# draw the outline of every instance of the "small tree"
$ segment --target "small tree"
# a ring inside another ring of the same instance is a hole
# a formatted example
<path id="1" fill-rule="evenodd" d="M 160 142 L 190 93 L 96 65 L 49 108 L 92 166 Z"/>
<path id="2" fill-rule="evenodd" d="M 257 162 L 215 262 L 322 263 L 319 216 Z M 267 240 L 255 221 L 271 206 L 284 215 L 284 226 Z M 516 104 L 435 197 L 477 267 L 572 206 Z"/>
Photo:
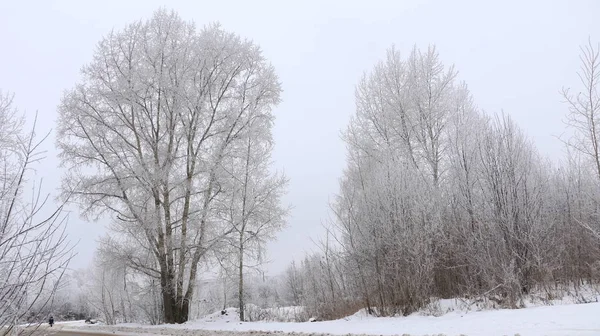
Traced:
<path id="1" fill-rule="evenodd" d="M 12 96 L 0 91 L 0 155 L 0 326 L 8 326 L 0 330 L 1 335 L 9 334 L 31 309 L 35 306 L 39 309 L 49 305 L 69 262 L 71 255 L 71 246 L 67 243 L 65 231 L 66 225 L 66 216 L 62 216 L 62 205 L 48 213 L 46 209 L 51 196 L 42 194 L 41 184 L 34 183 L 30 201 L 25 198 L 28 183 L 27 178 L 34 168 L 43 158 L 40 146 L 47 136 L 37 139 L 36 134 L 36 121 L 29 133 L 23 134 L 22 130 L 24 119 L 18 116 L 17 112 L 12 106 Z"/>
<path id="2" fill-rule="evenodd" d="M 245 320 L 244 312 L 245 308 L 244 299 L 244 270 L 252 266 L 244 263 L 249 259 L 257 262 L 257 267 L 262 261 L 262 254 L 266 241 L 274 238 L 274 234 L 284 226 L 288 209 L 281 206 L 281 198 L 284 193 L 288 181 L 284 175 L 271 173 L 270 169 L 273 144 L 270 140 L 270 130 L 272 121 L 263 117 L 247 120 L 249 130 L 248 134 L 224 167 L 229 176 L 229 181 L 226 201 L 223 205 L 222 210 L 225 220 L 235 229 L 229 240 L 230 245 L 237 260 L 235 266 L 238 276 L 238 294 L 239 316 L 241 321 Z"/>
<path id="3" fill-rule="evenodd" d="M 595 45 L 589 40 L 587 45 L 581 47 L 580 62 L 581 60 L 581 67 L 577 74 L 580 80 L 581 88 L 578 93 L 573 94 L 568 87 L 563 89 L 563 96 L 569 108 L 565 123 L 574 131 L 574 136 L 565 143 L 584 157 L 590 163 L 597 178 L 598 185 L 600 185 L 600 69 L 600 44 Z M 583 227 L 596 237 L 600 238 L 600 228 L 587 223 L 587 221 L 576 221 Z"/>

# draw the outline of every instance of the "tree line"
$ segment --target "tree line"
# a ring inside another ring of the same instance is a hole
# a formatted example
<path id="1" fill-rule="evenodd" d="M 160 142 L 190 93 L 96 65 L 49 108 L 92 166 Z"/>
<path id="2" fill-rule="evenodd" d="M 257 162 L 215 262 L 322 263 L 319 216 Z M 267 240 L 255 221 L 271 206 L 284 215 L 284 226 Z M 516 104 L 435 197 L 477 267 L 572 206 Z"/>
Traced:
<path id="1" fill-rule="evenodd" d="M 300 275 L 310 279 L 318 272 L 317 285 L 310 286 L 300 301 L 320 316 L 338 318 L 359 306 L 379 316 L 414 313 L 436 298 L 466 298 L 491 301 L 498 306 L 516 308 L 523 306 L 525 296 L 533 291 L 545 293 L 549 301 L 563 289 L 598 283 L 600 275 L 600 193 L 599 147 L 600 98 L 598 82 L 600 78 L 599 48 L 591 43 L 581 49 L 580 88 L 562 90 L 566 106 L 566 123 L 572 133 L 562 139 L 568 156 L 556 165 L 538 152 L 533 143 L 507 114 L 486 114 L 478 108 L 465 83 L 458 81 L 456 69 L 443 65 L 434 46 L 423 51 L 416 48 L 404 58 L 392 47 L 386 57 L 361 79 L 356 89 L 356 112 L 343 136 L 347 146 L 347 165 L 340 183 L 340 190 L 331 206 L 333 216 L 321 253 L 298 269 L 294 266 L 287 271 L 291 282 Z"/>

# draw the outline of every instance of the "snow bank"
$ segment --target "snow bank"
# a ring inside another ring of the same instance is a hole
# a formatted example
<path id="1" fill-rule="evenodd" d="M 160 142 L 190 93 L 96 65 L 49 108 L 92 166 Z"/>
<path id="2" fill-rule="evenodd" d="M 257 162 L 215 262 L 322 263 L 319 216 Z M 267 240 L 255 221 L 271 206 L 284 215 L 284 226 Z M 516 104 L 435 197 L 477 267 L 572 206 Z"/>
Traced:
<path id="1" fill-rule="evenodd" d="M 309 317 L 304 307 L 300 306 L 277 307 L 273 308 L 263 308 L 253 305 L 248 305 L 246 309 L 246 314 L 247 320 L 254 321 L 286 322 L 304 322 L 309 320 Z"/>
<path id="2" fill-rule="evenodd" d="M 116 327 L 105 327 L 85 326 L 96 330 L 106 330 L 120 332 L 134 332 L 180 336 L 200 334 L 204 336 L 223 336 L 239 331 L 243 335 L 255 335 L 259 330 L 261 334 L 284 333 L 298 333 L 342 335 L 354 334 L 379 335 L 433 335 L 502 336 L 506 335 L 535 336 L 557 336 L 561 335 L 583 336 L 600 335 L 600 303 L 589 303 L 538 307 L 513 310 L 500 310 L 473 312 L 452 312 L 438 317 L 415 314 L 407 317 L 392 317 L 382 318 L 363 316 L 333 321 L 294 323 L 268 322 L 240 322 L 232 319 L 218 318 L 207 321 L 206 319 L 186 323 L 181 325 L 155 326 L 129 325 L 120 325 Z"/>
<path id="3" fill-rule="evenodd" d="M 217 322 L 222 323 L 239 322 L 239 317 L 237 308 L 230 307 L 222 311 L 218 311 L 203 317 L 196 321 L 203 322 Z"/>
<path id="4" fill-rule="evenodd" d="M 303 322 L 308 320 L 304 307 L 297 306 L 268 308 L 261 308 L 255 305 L 249 304 L 246 308 L 245 314 L 246 320 L 255 321 L 278 322 L 294 322 L 301 321 Z M 238 308 L 230 308 L 224 310 L 215 312 L 200 318 L 195 322 L 223 322 L 227 323 L 234 322 L 239 322 Z"/>
<path id="5" fill-rule="evenodd" d="M 577 289 L 571 288 L 566 290 L 562 288 L 554 290 L 550 290 L 538 291 L 523 297 L 522 301 L 518 303 L 520 308 L 529 308 L 545 306 L 600 302 L 600 288 L 596 286 L 591 286 L 587 285 Z M 461 298 L 445 299 L 431 298 L 431 303 L 420 310 L 417 314 L 428 316 L 441 316 L 453 312 L 465 313 L 473 311 L 483 311 L 501 309 L 502 307 L 496 302 L 487 298 L 481 298 L 473 299 Z M 363 316 L 367 313 L 363 311 L 356 314 Z"/>
<path id="6" fill-rule="evenodd" d="M 58 321 L 54 323 L 55 325 L 60 326 L 81 326 L 85 325 L 85 321 L 83 320 L 76 320 L 74 321 Z M 34 327 L 42 325 L 47 325 L 49 321 L 45 320 L 36 322 L 21 324 L 17 326 L 25 328 L 30 327 Z"/>
<path id="7" fill-rule="evenodd" d="M 434 335 L 454 335 L 481 336 L 494 335 L 547 336 L 568 335 L 578 336 L 587 335 L 600 335 L 600 297 L 597 289 L 588 286 L 569 291 L 562 290 L 540 292 L 527 296 L 521 304 L 525 309 L 498 309 L 496 302 L 485 299 L 440 299 L 432 298 L 431 303 L 418 312 L 407 317 L 375 317 L 367 314 L 365 308 L 341 320 L 318 322 L 291 322 L 290 321 L 308 321 L 303 307 L 262 308 L 248 304 L 246 316 L 253 319 L 260 319 L 262 322 L 239 322 L 237 308 L 228 308 L 181 325 L 146 326 L 138 324 L 122 324 L 115 327 L 91 325 L 79 326 L 79 329 L 106 330 L 110 331 L 183 336 L 198 334 L 205 336 L 225 336 L 233 333 L 245 335 L 290 333 L 294 334 L 301 333 L 315 335 Z"/>

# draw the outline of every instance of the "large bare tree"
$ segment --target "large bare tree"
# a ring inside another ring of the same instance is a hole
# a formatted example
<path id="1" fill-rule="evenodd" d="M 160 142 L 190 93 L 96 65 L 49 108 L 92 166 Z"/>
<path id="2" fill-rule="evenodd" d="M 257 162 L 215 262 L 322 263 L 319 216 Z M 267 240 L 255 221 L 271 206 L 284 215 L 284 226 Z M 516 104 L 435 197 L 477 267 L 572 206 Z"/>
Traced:
<path id="1" fill-rule="evenodd" d="M 249 121 L 262 118 L 272 122 L 271 108 L 278 103 L 281 88 L 273 68 L 262 55 L 258 46 L 213 24 L 198 30 L 193 23 L 183 21 L 176 13 L 159 10 L 151 19 L 134 23 L 121 30 L 110 34 L 100 41 L 91 62 L 82 69 L 82 82 L 65 94 L 59 108 L 58 144 L 63 164 L 68 168 L 62 188 L 78 201 L 85 217 L 94 219 L 110 213 L 121 238 L 114 238 L 115 251 L 122 251 L 130 266 L 147 275 L 160 279 L 165 323 L 181 323 L 187 321 L 200 261 L 220 239 L 236 230 L 217 217 L 217 201 L 224 195 L 224 181 L 228 174 L 223 165 L 237 143 L 248 137 Z"/>

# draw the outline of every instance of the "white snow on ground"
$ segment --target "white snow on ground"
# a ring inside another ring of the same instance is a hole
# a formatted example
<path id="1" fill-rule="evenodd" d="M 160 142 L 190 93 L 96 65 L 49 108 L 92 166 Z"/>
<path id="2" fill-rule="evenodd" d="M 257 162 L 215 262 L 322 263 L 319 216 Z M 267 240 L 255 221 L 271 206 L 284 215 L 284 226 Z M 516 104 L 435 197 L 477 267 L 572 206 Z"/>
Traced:
<path id="1" fill-rule="evenodd" d="M 80 325 L 84 325 L 85 323 L 85 321 L 83 320 L 78 320 L 74 321 L 61 321 L 55 322 L 55 325 L 71 326 Z"/>
<path id="2" fill-rule="evenodd" d="M 73 321 L 59 321 L 54 323 L 55 325 L 70 326 L 80 326 L 85 325 L 84 320 L 77 320 Z M 19 327 L 30 327 L 40 325 L 44 325 L 48 324 L 48 320 L 45 320 L 40 322 L 30 323 L 20 324 Z"/>
<path id="3" fill-rule="evenodd" d="M 181 325 L 144 326 L 135 324 L 121 325 L 111 330 L 169 335 L 193 335 L 192 330 L 255 331 L 310 333 L 318 333 L 339 335 L 356 334 L 385 335 L 443 335 L 452 336 L 456 335 L 479 336 L 509 335 L 532 336 L 561 336 L 565 335 L 580 336 L 600 335 L 600 303 L 587 303 L 536 307 L 514 310 L 500 310 L 467 312 L 452 312 L 439 317 L 416 315 L 405 317 L 390 317 L 384 318 L 353 316 L 349 318 L 334 321 L 294 323 L 276 322 L 238 322 L 231 312 L 226 316 L 219 317 L 220 313 L 213 314 L 206 318 Z M 110 327 L 95 327 L 104 330 Z"/>

